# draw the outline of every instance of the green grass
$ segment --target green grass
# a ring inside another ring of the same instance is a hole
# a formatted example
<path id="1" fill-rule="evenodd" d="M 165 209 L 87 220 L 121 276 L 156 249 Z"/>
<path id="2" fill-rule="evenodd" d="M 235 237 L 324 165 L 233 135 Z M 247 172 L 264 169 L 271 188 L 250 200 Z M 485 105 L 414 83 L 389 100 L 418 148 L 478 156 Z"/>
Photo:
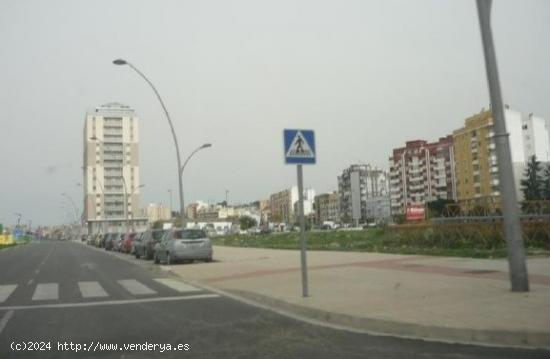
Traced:
<path id="1" fill-rule="evenodd" d="M 343 251 L 425 255 L 482 258 L 502 258 L 507 256 L 506 246 L 503 239 L 493 234 L 489 235 L 481 235 L 476 231 L 463 231 L 459 232 L 429 228 L 397 229 L 373 229 L 357 231 L 331 231 L 307 232 L 307 250 Z M 275 233 L 267 235 L 235 235 L 213 238 L 213 244 L 224 246 L 299 250 L 299 232 L 290 233 Z M 539 246 L 528 247 L 528 254 L 550 255 L 550 249 Z"/>
<path id="2" fill-rule="evenodd" d="M 0 250 L 6 249 L 12 247 L 16 245 L 15 243 L 12 244 L 0 245 Z"/>

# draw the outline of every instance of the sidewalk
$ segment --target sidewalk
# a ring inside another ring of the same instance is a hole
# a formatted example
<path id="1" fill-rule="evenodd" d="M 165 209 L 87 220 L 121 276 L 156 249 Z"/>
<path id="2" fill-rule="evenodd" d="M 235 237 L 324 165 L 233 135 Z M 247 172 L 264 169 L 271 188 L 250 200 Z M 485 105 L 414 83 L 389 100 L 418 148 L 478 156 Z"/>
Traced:
<path id="1" fill-rule="evenodd" d="M 370 253 L 308 251 L 309 295 L 306 299 L 301 296 L 301 276 L 299 251 L 225 247 L 214 247 L 215 262 L 167 266 L 163 267 L 193 283 L 232 294 L 293 315 L 367 332 L 458 342 L 550 348 L 550 258 L 533 258 L 528 261 L 531 289 L 530 293 L 511 293 L 509 286 L 506 260 L 497 260 L 397 255 Z"/>

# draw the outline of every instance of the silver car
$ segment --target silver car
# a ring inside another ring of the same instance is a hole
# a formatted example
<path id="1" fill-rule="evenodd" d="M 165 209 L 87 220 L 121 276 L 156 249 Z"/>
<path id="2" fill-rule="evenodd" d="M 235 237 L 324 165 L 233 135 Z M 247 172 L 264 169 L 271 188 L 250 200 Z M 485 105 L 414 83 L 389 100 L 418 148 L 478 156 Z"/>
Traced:
<path id="1" fill-rule="evenodd" d="M 162 262 L 168 264 L 172 264 L 178 261 L 186 260 L 203 260 L 208 262 L 212 261 L 213 251 L 211 242 L 204 231 L 199 229 L 182 229 L 177 228 L 166 231 L 160 242 L 155 245 L 154 250 L 154 262 L 158 263 Z"/>

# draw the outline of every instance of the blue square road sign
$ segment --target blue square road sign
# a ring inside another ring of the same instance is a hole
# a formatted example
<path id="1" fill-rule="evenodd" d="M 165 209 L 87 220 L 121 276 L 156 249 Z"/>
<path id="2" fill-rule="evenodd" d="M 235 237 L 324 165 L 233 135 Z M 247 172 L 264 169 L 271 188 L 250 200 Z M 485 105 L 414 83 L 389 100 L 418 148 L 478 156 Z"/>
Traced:
<path id="1" fill-rule="evenodd" d="M 285 164 L 316 164 L 316 157 L 315 138 L 313 130 L 285 129 L 284 132 L 284 148 Z"/>

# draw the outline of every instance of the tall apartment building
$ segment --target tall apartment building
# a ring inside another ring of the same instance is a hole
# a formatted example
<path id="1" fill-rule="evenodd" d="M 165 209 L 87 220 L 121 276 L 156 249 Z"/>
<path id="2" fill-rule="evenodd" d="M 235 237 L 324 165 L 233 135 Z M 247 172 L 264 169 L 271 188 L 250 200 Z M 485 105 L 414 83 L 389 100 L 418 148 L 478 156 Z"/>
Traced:
<path id="1" fill-rule="evenodd" d="M 272 221 L 278 223 L 284 223 L 291 224 L 297 222 L 297 216 L 296 205 L 299 198 L 299 194 L 297 186 L 294 186 L 290 188 L 270 195 L 271 219 Z M 312 189 L 304 189 L 304 215 L 310 215 L 313 211 L 313 204 L 315 195 L 315 191 Z"/>
<path id="2" fill-rule="evenodd" d="M 432 144 L 423 140 L 407 141 L 404 147 L 394 149 L 390 162 L 390 178 L 391 214 L 404 214 L 408 205 L 424 205 L 439 198 L 446 199 L 456 199 L 455 166 L 455 158 L 453 144 L 453 137 L 449 135 Z"/>
<path id="3" fill-rule="evenodd" d="M 500 207 L 499 172 L 495 147 L 495 135 L 491 111 L 483 109 L 481 112 L 466 119 L 465 126 L 453 132 L 455 153 L 457 184 L 457 197 L 464 210 L 468 210 L 478 205 L 496 208 Z M 544 162 L 550 161 L 550 150 L 548 136 L 548 130 L 544 119 L 536 117 L 531 114 L 526 118 L 522 118 L 522 114 L 505 106 L 505 120 L 509 141 L 513 171 L 518 199 L 522 200 L 523 196 L 520 184 L 527 162 L 532 155 L 536 155 L 538 160 Z"/>
<path id="4" fill-rule="evenodd" d="M 340 197 L 337 191 L 330 193 L 326 193 L 315 196 L 314 204 L 315 218 L 315 223 L 322 225 L 324 221 L 340 222 Z"/>
<path id="5" fill-rule="evenodd" d="M 140 216 L 140 189 L 138 144 L 139 142 L 138 119 L 135 115 L 134 110 L 127 106 L 117 103 L 109 103 L 87 112 L 85 121 L 83 142 L 84 146 L 83 167 L 84 213 L 88 226 L 88 233 L 107 232 L 125 232 L 128 222 L 130 229 L 145 228 L 148 219 Z"/>
<path id="6" fill-rule="evenodd" d="M 338 177 L 338 191 L 340 199 L 340 217 L 342 222 L 356 224 L 384 220 L 390 217 L 390 203 L 388 183 L 389 183 L 389 177 L 386 171 L 367 165 L 354 164 L 343 170 L 342 174 Z"/>
<path id="7" fill-rule="evenodd" d="M 537 117 L 530 113 L 523 121 L 522 125 L 525 156 L 525 161 L 528 162 L 530 157 L 534 154 L 536 156 L 538 161 L 545 163 L 550 163 L 550 146 L 549 131 L 547 123 L 545 119 Z"/>

